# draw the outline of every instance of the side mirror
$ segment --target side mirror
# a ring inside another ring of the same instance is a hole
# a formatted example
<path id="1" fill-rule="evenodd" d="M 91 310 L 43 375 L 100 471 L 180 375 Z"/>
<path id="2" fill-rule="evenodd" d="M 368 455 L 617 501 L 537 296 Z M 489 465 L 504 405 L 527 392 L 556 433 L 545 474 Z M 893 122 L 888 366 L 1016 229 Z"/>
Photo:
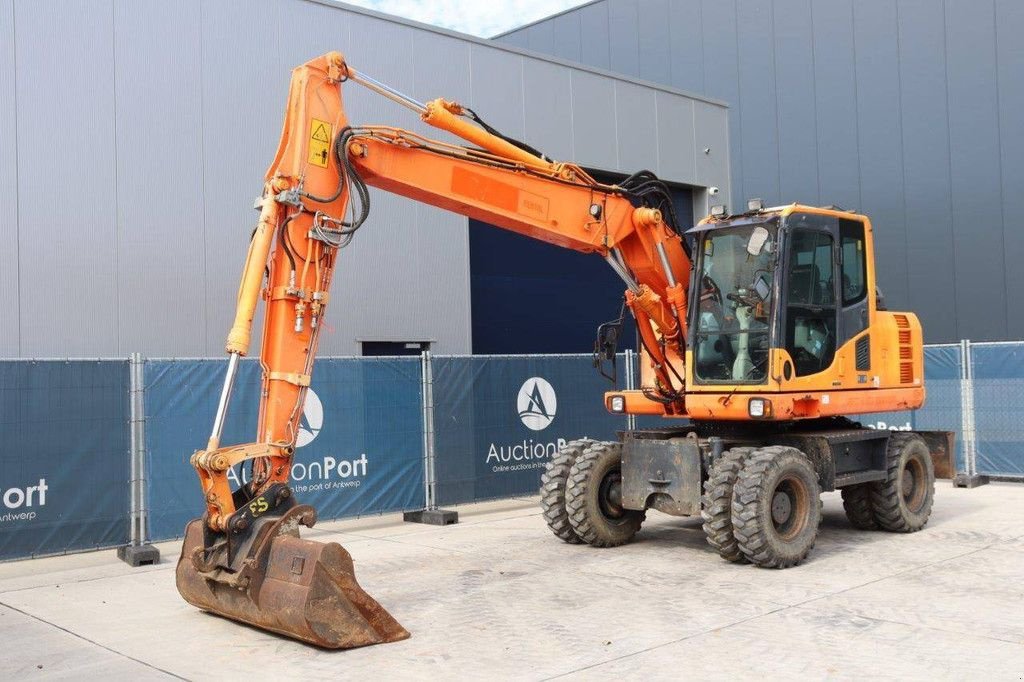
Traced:
<path id="1" fill-rule="evenodd" d="M 769 231 L 765 228 L 760 226 L 754 229 L 747 244 L 747 252 L 752 256 L 758 256 L 762 251 L 770 235 Z"/>
<path id="2" fill-rule="evenodd" d="M 595 348 L 595 353 L 596 359 L 611 361 L 615 359 L 619 338 L 621 328 L 619 324 L 611 323 L 606 323 L 599 326 Z"/>

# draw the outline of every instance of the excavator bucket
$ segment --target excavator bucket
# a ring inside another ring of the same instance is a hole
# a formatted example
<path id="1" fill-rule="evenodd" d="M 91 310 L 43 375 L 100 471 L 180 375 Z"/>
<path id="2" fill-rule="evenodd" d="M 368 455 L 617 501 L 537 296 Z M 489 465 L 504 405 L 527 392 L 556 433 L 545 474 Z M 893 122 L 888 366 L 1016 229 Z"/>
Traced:
<path id="1" fill-rule="evenodd" d="M 176 572 L 177 589 L 186 601 L 203 610 L 326 648 L 344 649 L 402 640 L 411 636 L 384 608 L 361 588 L 356 579 L 352 560 L 348 552 L 338 543 L 322 543 L 298 538 L 297 524 L 278 524 L 260 529 L 262 533 L 244 559 L 232 562 L 243 568 L 232 573 L 210 558 L 211 550 L 203 518 L 189 522 Z"/>

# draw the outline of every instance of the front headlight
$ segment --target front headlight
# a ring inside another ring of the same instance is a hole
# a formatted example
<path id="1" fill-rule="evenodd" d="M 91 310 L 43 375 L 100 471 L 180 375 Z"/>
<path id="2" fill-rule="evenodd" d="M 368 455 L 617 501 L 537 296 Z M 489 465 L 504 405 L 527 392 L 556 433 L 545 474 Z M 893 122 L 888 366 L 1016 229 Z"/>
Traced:
<path id="1" fill-rule="evenodd" d="M 751 398 L 748 403 L 748 413 L 751 418 L 765 418 L 771 416 L 771 405 L 770 401 L 762 398 Z"/>
<path id="2" fill-rule="evenodd" d="M 613 395 L 609 401 L 609 408 L 612 413 L 622 413 L 625 409 L 625 398 L 621 395 Z"/>

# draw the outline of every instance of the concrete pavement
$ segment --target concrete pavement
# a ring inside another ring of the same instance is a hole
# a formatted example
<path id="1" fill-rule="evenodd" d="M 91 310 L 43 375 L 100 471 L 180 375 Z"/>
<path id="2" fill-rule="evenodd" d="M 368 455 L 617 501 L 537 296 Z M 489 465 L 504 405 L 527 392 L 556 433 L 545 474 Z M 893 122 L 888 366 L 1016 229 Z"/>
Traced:
<path id="1" fill-rule="evenodd" d="M 932 520 L 923 532 L 909 536 L 853 530 L 845 520 L 838 494 L 826 494 L 821 535 L 807 564 L 777 572 L 723 562 L 706 543 L 698 521 L 672 518 L 653 512 L 632 545 L 605 550 L 561 544 L 546 530 L 534 498 L 463 507 L 461 524 L 442 528 L 403 524 L 394 516 L 324 524 L 305 537 L 342 542 L 354 557 L 360 583 L 414 634 L 407 641 L 345 652 L 323 651 L 200 612 L 181 601 L 174 587 L 175 542 L 162 544 L 163 564 L 134 570 L 117 561 L 112 551 L 0 564 L 0 678 L 214 679 L 274 677 L 404 679 L 575 679 L 786 678 L 1023 679 L 1024 663 L 1024 484 L 995 484 L 967 491 L 939 482 Z"/>

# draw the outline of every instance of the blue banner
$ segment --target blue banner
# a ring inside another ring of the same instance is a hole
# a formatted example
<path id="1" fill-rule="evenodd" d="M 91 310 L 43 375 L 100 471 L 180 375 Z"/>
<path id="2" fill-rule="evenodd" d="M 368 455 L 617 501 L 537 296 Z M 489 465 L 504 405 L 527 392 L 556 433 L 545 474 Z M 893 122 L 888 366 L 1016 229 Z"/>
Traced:
<path id="1" fill-rule="evenodd" d="M 0 508 L 0 560 L 120 545 L 128 541 L 129 489 L 129 374 L 127 361 L 0 361 Z"/>
<path id="2" fill-rule="evenodd" d="M 317 361 L 303 410 L 292 473 L 292 486 L 299 502 L 315 506 L 320 520 L 423 507 L 423 474 L 421 372 L 420 358 L 324 358 Z M 192 360 L 188 361 L 148 361 L 145 368 L 148 455 L 147 480 L 150 532 L 153 541 L 181 536 L 188 521 L 201 515 L 204 509 L 198 478 L 188 459 L 196 449 L 206 446 L 227 363 L 223 360 Z M 258 414 L 261 368 L 254 359 L 241 362 L 222 440 L 225 445 L 254 441 Z M 231 473 L 234 485 L 248 480 L 248 464 Z"/>
<path id="3" fill-rule="evenodd" d="M 613 386 L 593 369 L 589 356 L 506 356 L 433 357 L 437 501 L 441 505 L 537 493 L 545 465 L 563 443 L 577 438 L 616 439 L 616 432 L 625 428 L 625 418 L 609 414 L 604 407 L 603 394 Z"/>
<path id="4" fill-rule="evenodd" d="M 976 437 L 976 472 L 983 475 L 1024 477 L 1024 343 L 1008 344 L 971 344 L 971 356 L 974 399 L 974 422 Z"/>

